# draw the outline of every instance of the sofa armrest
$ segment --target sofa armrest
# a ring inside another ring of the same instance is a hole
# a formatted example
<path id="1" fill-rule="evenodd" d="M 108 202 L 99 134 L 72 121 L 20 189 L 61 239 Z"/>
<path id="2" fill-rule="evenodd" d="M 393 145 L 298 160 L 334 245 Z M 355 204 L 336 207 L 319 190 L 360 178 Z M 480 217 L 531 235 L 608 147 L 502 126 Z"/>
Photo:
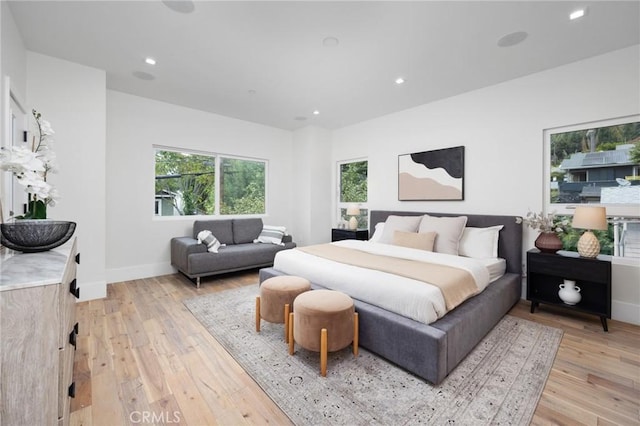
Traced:
<path id="1" fill-rule="evenodd" d="M 282 239 L 282 243 L 286 243 L 293 242 L 292 235 L 284 235 Z"/>
<path id="2" fill-rule="evenodd" d="M 185 273 L 189 273 L 188 268 L 188 255 L 195 253 L 207 253 L 207 248 L 204 244 L 200 243 L 196 239 L 189 237 L 176 237 L 171 239 L 171 264 L 173 265 L 181 271 Z"/>

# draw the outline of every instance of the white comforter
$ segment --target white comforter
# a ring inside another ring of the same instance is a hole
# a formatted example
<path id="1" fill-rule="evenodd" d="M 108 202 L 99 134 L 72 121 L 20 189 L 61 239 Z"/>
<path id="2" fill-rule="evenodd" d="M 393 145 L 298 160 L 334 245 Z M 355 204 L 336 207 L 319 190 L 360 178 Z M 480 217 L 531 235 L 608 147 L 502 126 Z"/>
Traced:
<path id="1" fill-rule="evenodd" d="M 384 272 L 343 264 L 305 253 L 299 250 L 292 249 L 277 252 L 274 262 L 274 268 L 289 275 L 301 276 L 330 289 L 341 291 L 357 299 L 412 319 L 428 324 L 435 321 L 446 314 L 446 305 L 440 289 L 434 285 Z M 490 272 L 483 263 L 475 259 L 408 248 L 386 244 L 355 240 L 345 240 L 333 243 L 343 247 L 352 248 L 378 254 L 434 263 L 439 263 L 464 269 L 472 274 L 480 291 L 484 290 L 490 282 Z"/>

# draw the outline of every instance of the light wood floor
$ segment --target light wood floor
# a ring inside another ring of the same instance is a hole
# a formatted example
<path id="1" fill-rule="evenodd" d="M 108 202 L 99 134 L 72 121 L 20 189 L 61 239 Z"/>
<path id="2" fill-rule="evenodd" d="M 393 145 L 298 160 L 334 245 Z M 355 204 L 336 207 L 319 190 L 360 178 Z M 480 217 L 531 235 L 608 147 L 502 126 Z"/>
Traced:
<path id="1" fill-rule="evenodd" d="M 77 397 L 72 400 L 70 425 L 169 424 L 195 425 L 290 424 L 288 419 L 181 303 L 186 298 L 257 283 L 256 270 L 204 280 L 199 290 L 181 275 L 172 275 L 108 285 L 108 298 L 77 304 L 77 316 L 80 326 L 74 373 Z M 567 313 L 556 308 L 543 306 L 534 314 L 529 314 L 529 303 L 522 301 L 511 310 L 512 315 L 563 329 L 565 333 L 551 373 L 533 419 L 533 424 L 640 425 L 640 327 L 610 320 L 609 333 L 603 332 L 598 318 Z"/>

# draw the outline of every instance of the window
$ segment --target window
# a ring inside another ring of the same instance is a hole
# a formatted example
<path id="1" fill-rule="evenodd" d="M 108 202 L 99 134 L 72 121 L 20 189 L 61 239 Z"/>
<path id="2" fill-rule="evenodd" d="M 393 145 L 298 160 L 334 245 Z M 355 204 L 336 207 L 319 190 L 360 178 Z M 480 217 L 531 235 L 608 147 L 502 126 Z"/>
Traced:
<path id="1" fill-rule="evenodd" d="M 161 148 L 155 148 L 155 192 L 154 215 L 159 216 L 215 215 L 265 214 L 266 161 L 227 157 L 226 156 Z"/>
<path id="2" fill-rule="evenodd" d="M 367 206 L 368 192 L 368 160 L 358 160 L 338 163 L 338 192 L 339 196 L 338 203 L 338 220 L 344 220 L 348 221 L 351 217 L 347 215 L 347 210 L 350 205 L 358 205 L 361 214 L 357 217 L 359 229 L 368 229 L 368 210 Z"/>
<path id="3" fill-rule="evenodd" d="M 576 205 L 589 203 L 606 206 L 610 224 L 610 230 L 597 233 L 604 253 L 619 256 L 636 256 L 640 248 L 640 136 L 640 116 L 622 118 L 545 130 L 545 207 L 548 212 L 571 215 Z M 573 250 L 579 234 L 574 231 L 563 238 L 565 249 Z"/>
<path id="4" fill-rule="evenodd" d="M 220 192 L 221 196 L 220 209 L 221 214 L 265 214 L 265 162 L 261 161 L 255 161 L 232 158 L 221 158 Z"/>

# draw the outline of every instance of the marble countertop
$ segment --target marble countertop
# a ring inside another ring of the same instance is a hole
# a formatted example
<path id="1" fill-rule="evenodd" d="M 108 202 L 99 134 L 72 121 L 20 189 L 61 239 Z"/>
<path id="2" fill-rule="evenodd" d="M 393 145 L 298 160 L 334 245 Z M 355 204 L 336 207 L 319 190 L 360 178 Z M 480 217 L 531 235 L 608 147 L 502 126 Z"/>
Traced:
<path id="1" fill-rule="evenodd" d="M 22 253 L 4 248 L 0 248 L 0 292 L 15 289 L 47 285 L 60 283 L 62 280 L 66 263 L 72 249 L 73 237 L 69 242 L 53 250 L 37 253 Z"/>

